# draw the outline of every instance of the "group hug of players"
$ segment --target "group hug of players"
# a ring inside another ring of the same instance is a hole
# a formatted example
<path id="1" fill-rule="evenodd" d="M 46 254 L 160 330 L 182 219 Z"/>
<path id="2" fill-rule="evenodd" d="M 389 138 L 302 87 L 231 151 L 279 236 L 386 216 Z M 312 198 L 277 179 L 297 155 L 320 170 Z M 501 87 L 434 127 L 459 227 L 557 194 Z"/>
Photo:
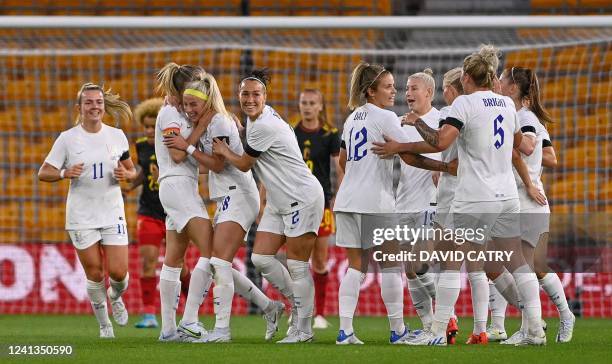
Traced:
<path id="1" fill-rule="evenodd" d="M 365 253 L 377 248 L 363 226 L 390 224 L 382 215 L 401 214 L 401 223 L 415 228 L 431 224 L 436 228 L 485 229 L 485 238 L 459 245 L 450 240 L 430 242 L 437 251 L 504 249 L 516 252 L 510 260 L 490 269 L 482 262 L 465 262 L 471 287 L 474 325 L 467 344 L 487 344 L 488 340 L 515 345 L 546 345 L 539 291 L 540 285 L 559 309 L 560 321 L 556 342 L 570 342 L 575 319 L 569 309 L 560 279 L 546 265 L 549 210 L 540 178 L 542 167 L 554 167 L 557 159 L 544 124 L 552 120 L 541 106 L 539 84 L 533 69 L 521 67 L 505 68 L 498 79 L 499 51 L 486 45 L 444 75 L 443 90 L 447 106 L 439 110 L 431 106 L 436 88 L 430 69 L 408 76 L 405 98 L 411 112 L 398 118 L 390 109 L 397 98 L 393 74 L 382 66 L 362 62 L 351 72 L 349 114 L 341 135 L 327 120 L 322 92 L 312 88 L 302 91 L 299 102 L 301 120 L 293 129 L 266 101 L 270 78 L 266 70 L 253 70 L 240 81 L 238 95 L 246 126 L 226 110 L 215 78 L 199 66 L 168 64 L 158 72 L 157 89 L 165 98 L 147 100 L 135 109 L 136 119 L 143 125 L 146 136 L 137 142 L 138 168 L 132 161 L 125 133 L 101 122 L 107 112 L 119 122 L 133 119 L 129 105 L 108 90 L 89 82 L 77 92 L 78 124 L 59 135 L 38 173 L 40 180 L 50 182 L 70 178 L 66 209 L 66 227 L 87 277 L 87 292 L 103 338 L 115 337 L 107 308 L 107 295 L 115 322 L 123 327 L 129 318 L 121 297 L 128 287 L 128 236 L 120 182 L 130 182 L 130 190 L 142 184 L 138 215 L 137 238 L 143 263 L 141 286 L 145 314 L 136 327 L 156 327 L 156 284 L 160 290 L 161 326 L 159 341 L 200 342 L 231 342 L 230 320 L 233 295 L 237 293 L 263 310 L 267 341 L 274 337 L 286 305 L 270 299 L 242 273 L 232 268 L 232 261 L 252 224 L 258 222 L 251 260 L 257 269 L 292 305 L 288 334 L 277 343 L 312 342 L 316 290 L 316 329 L 329 325 L 322 315 L 325 299 L 327 243 L 335 213 L 336 245 L 345 248 L 349 266 L 338 290 L 340 325 L 336 345 L 363 344 L 354 331 L 352 322 L 368 263 Z M 441 262 L 439 274 L 422 264 L 382 263 L 381 295 L 388 314 L 391 344 L 443 346 L 454 343 L 458 329 L 454 308 L 460 289 L 460 261 Z M 406 274 L 410 296 L 424 327 L 410 331 L 404 321 L 402 274 Z M 199 321 L 198 312 L 213 282 L 215 328 L 208 332 Z M 503 325 L 507 302 L 521 310 L 522 328 L 509 338 Z M 199 193 L 199 174 L 207 174 L 209 196 L 218 205 L 211 219 Z M 192 273 L 185 267 L 184 256 L 190 241 L 201 253 Z M 159 280 L 154 276 L 161 241 L 167 246 Z M 184 314 L 177 326 L 176 311 L 181 290 L 186 296 Z M 402 159 L 399 184 L 393 188 L 394 157 Z M 337 195 L 332 195 L 331 163 L 336 164 Z M 393 240 L 381 248 L 392 252 L 407 247 Z M 275 256 L 284 245 L 288 259 L 285 266 Z M 486 327 L 490 302 L 493 322 Z M 110 278 L 106 289 L 104 265 Z"/>

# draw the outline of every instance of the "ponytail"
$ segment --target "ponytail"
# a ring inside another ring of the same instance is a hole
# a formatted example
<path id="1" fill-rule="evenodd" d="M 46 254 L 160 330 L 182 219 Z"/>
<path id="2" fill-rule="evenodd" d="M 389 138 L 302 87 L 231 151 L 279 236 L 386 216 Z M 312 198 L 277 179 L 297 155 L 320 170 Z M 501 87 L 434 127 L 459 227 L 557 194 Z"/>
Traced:
<path id="1" fill-rule="evenodd" d="M 351 111 L 364 104 L 367 99 L 367 89 L 376 89 L 382 75 L 389 72 L 381 65 L 365 63 L 366 62 L 360 62 L 352 72 L 350 84 L 350 92 L 348 106 Z"/>
<path id="2" fill-rule="evenodd" d="M 528 107 L 538 118 L 543 123 L 551 123 L 552 119 L 549 113 L 544 108 L 541 102 L 541 94 L 537 75 L 532 69 L 524 67 L 512 67 L 510 70 L 506 69 L 503 73 L 504 77 L 508 79 L 513 83 L 517 85 L 519 92 L 519 97 L 521 101 L 527 101 Z"/>
<path id="3" fill-rule="evenodd" d="M 180 97 L 182 94 L 186 83 L 197 80 L 201 80 L 205 73 L 204 69 L 198 66 L 188 65 L 179 65 L 173 62 L 170 62 L 163 67 L 157 74 L 157 81 L 156 92 L 169 96 Z"/>

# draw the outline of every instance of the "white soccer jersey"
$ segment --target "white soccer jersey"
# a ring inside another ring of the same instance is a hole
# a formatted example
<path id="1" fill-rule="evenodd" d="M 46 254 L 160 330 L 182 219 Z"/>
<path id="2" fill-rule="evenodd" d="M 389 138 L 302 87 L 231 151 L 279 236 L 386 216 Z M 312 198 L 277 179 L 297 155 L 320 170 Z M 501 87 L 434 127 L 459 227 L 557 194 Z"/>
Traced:
<path id="1" fill-rule="evenodd" d="M 532 154 L 528 156 L 522 153 L 521 156 L 527 167 L 531 181 L 543 194 L 544 192 L 543 185 L 540 179 L 542 171 L 542 157 L 543 153 L 542 148 L 543 140 L 549 138 L 548 134 L 545 128 L 540 122 L 535 114 L 527 108 L 523 107 L 517 113 L 522 133 L 535 136 L 536 143 Z M 514 174 L 518 189 L 521 205 L 521 209 L 540 206 L 528 196 L 524 184 L 515 168 L 513 168 Z"/>
<path id="2" fill-rule="evenodd" d="M 58 169 L 66 168 L 84 162 L 84 168 L 80 177 L 71 179 L 66 208 L 66 230 L 96 229 L 117 224 L 125 225 L 124 204 L 119 183 L 113 176 L 113 171 L 117 166 L 119 161 L 129 158 L 129 148 L 128 141 L 122 130 L 103 124 L 101 130 L 96 133 L 88 133 L 80 124 L 60 134 L 46 158 L 45 162 Z"/>
<path id="3" fill-rule="evenodd" d="M 272 108 L 266 105 L 261 115 L 254 121 L 247 119 L 245 152 L 251 156 L 258 157 L 253 168 L 266 189 L 267 203 L 274 213 L 287 214 L 299 210 L 316 202 L 319 197 L 323 192 L 321 185 L 304 162 L 294 131 Z"/>
<path id="4" fill-rule="evenodd" d="M 442 210 L 450 208 L 452 201 L 453 201 L 457 184 L 457 177 L 445 172 L 440 174 L 437 189 L 437 194 L 436 198 L 437 208 Z M 441 161 L 448 163 L 458 158 L 457 141 L 454 141 L 447 149 L 441 152 Z M 450 105 L 440 109 L 439 118 L 440 118 L 439 123 L 445 120 L 451 109 Z"/>
<path id="5" fill-rule="evenodd" d="M 393 213 L 396 206 L 393 188 L 393 159 L 382 159 L 370 151 L 373 142 L 384 142 L 383 134 L 401 143 L 409 142 L 402 129 L 396 115 L 392 112 L 368 103 L 364 105 L 359 107 L 346 119 L 342 135 L 342 146 L 346 149 L 347 157 L 344 177 L 337 193 L 334 207 L 334 211 L 361 213 Z"/>
<path id="6" fill-rule="evenodd" d="M 159 177 L 158 181 L 160 182 L 165 178 L 171 176 L 184 176 L 198 179 L 199 168 L 199 164 L 192 156 L 188 156 L 182 163 L 175 163 L 172 159 L 169 151 L 163 142 L 163 131 L 172 128 L 180 129 L 180 135 L 187 140 L 192 131 L 192 125 L 175 107 L 168 105 L 164 105 L 159 111 L 156 122 L 155 137 L 155 150 L 157 161 L 159 168 Z"/>
<path id="7" fill-rule="evenodd" d="M 258 194 L 258 190 L 251 171 L 243 172 L 231 164 L 226 162 L 223 170 L 219 173 L 212 171 L 209 172 L 209 191 L 211 200 L 236 193 L 253 193 Z M 226 141 L 233 152 L 242 155 L 244 151 L 237 127 L 234 121 L 218 112 L 212 119 L 205 132 L 200 139 L 201 146 L 205 153 L 212 155 L 213 138 L 219 138 Z"/>
<path id="8" fill-rule="evenodd" d="M 445 122 L 457 126 L 460 130 L 458 141 L 458 155 L 459 159 L 458 182 L 454 200 L 466 202 L 489 201 L 499 201 L 511 199 L 518 197 L 517 189 L 512 170 L 512 154 L 514 134 L 520 131 L 520 127 L 514 104 L 511 98 L 488 91 L 478 91 L 468 95 L 461 95 L 455 99 L 448 117 Z"/>
<path id="9" fill-rule="evenodd" d="M 396 193 L 396 212 L 405 213 L 422 212 L 430 208 L 430 204 L 436 202 L 436 187 L 433 182 L 431 171 L 414 167 L 402 162 L 399 182 Z M 432 107 L 430 111 L 420 117 L 430 128 L 437 129 L 439 125 L 439 111 Z M 401 128 L 404 133 L 406 138 L 411 142 L 417 142 L 424 140 L 414 126 L 404 126 Z M 422 154 L 426 157 L 437 160 L 441 159 L 441 153 L 433 153 L 429 154 Z"/>

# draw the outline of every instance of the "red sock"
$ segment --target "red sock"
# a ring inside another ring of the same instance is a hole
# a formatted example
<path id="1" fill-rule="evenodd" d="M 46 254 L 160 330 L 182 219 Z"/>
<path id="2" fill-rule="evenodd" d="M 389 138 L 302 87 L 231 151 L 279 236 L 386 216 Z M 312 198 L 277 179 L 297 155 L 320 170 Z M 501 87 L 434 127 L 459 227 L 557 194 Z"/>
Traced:
<path id="1" fill-rule="evenodd" d="M 322 274 L 314 272 L 313 277 L 315 289 L 315 297 L 316 315 L 324 315 L 325 302 L 326 294 L 326 288 L 328 280 L 328 272 Z"/>
<path id="2" fill-rule="evenodd" d="M 189 271 L 184 277 L 183 275 L 180 279 L 181 283 L 181 293 L 186 297 L 187 297 L 189 289 L 189 285 L 191 276 L 191 274 Z"/>
<path id="3" fill-rule="evenodd" d="M 141 288 L 141 292 L 143 307 L 143 314 L 156 314 L 157 299 L 158 295 L 156 291 L 157 277 L 141 277 L 140 280 Z"/>

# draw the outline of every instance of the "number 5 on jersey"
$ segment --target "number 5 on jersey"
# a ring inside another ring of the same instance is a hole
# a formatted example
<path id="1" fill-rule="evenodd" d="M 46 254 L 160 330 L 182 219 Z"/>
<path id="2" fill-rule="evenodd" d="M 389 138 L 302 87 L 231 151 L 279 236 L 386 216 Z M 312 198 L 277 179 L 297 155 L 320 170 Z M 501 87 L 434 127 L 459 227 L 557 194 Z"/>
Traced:
<path id="1" fill-rule="evenodd" d="M 367 155 L 367 148 L 364 146 L 367 142 L 367 131 L 366 127 L 364 127 L 353 134 L 354 128 L 351 129 L 349 135 L 349 140 L 347 152 L 347 161 L 358 161 Z"/>
<path id="2" fill-rule="evenodd" d="M 499 137 L 499 138 L 495 140 L 494 145 L 497 149 L 501 148 L 502 145 L 503 147 L 504 141 L 504 131 L 501 125 L 503 120 L 504 120 L 501 114 L 494 119 L 494 137 Z"/>

